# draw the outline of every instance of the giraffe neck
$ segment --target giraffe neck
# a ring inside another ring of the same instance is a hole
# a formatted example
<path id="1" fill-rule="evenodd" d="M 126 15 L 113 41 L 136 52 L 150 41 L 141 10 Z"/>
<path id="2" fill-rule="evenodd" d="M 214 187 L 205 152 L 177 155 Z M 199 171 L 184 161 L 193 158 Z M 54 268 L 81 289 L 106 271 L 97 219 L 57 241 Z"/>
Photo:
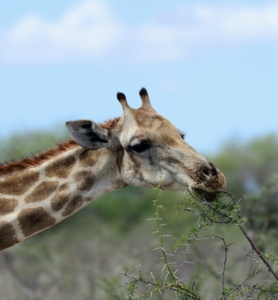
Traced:
<path id="1" fill-rule="evenodd" d="M 104 147 L 96 151 L 86 150 L 77 146 L 39 165 L 27 168 L 0 176 L 0 251 L 26 239 L 52 226 L 66 218 L 80 209 L 96 198 L 115 189 L 126 186 L 121 179 L 118 159 L 119 161 L 120 152 L 116 155 Z"/>

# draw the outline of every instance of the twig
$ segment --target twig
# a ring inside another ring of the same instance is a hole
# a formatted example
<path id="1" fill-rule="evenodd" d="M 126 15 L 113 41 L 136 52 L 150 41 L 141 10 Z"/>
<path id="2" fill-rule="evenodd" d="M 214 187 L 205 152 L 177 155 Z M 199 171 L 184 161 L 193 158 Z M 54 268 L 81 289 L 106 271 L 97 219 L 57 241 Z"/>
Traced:
<path id="1" fill-rule="evenodd" d="M 271 266 L 260 251 L 255 245 L 252 240 L 248 235 L 241 225 L 240 224 L 236 225 L 238 226 L 250 244 L 252 248 L 258 255 L 263 262 L 267 267 L 269 272 L 274 276 L 277 281 L 278 281 L 278 277 Z"/>
<path id="2" fill-rule="evenodd" d="M 258 255 L 263 262 L 267 267 L 269 272 L 274 276 L 277 281 L 278 281 L 278 276 L 274 271 L 270 264 L 269 263 L 264 257 L 261 251 L 257 248 L 252 240 L 248 235 L 246 231 L 244 229 L 242 225 L 238 224 L 237 225 L 240 229 L 244 235 L 246 239 L 247 239 L 252 248 Z M 236 203 L 234 199 L 230 193 L 227 193 L 233 201 L 236 205 Z M 238 213 L 239 215 L 239 212 Z"/>
<path id="3" fill-rule="evenodd" d="M 248 300 L 248 297 L 251 296 L 252 292 L 256 289 L 257 284 L 253 286 L 252 289 L 251 288 L 248 294 L 247 294 L 244 300 Z"/>
<path id="4" fill-rule="evenodd" d="M 225 254 L 224 256 L 223 267 L 221 272 L 222 276 L 222 294 L 224 297 L 225 293 L 225 271 L 227 260 L 227 255 L 228 247 L 234 243 L 231 243 L 227 245 L 224 238 L 221 237 L 216 235 L 211 235 L 222 240 L 224 245 L 224 250 Z M 226 300 L 226 297 L 225 298 Z"/>
<path id="5" fill-rule="evenodd" d="M 201 300 L 201 298 L 197 296 L 194 292 L 191 291 L 187 288 L 179 284 L 173 283 L 174 284 L 169 284 L 167 285 L 158 283 L 154 281 L 145 280 L 141 275 L 139 276 L 141 277 L 137 278 L 127 273 L 118 273 L 120 274 L 128 277 L 134 280 L 131 280 L 133 281 L 124 284 L 124 285 L 128 285 L 134 282 L 142 282 L 147 284 L 150 285 L 158 287 L 162 289 L 167 289 L 172 290 L 179 293 L 184 295 L 183 291 L 184 292 L 188 293 L 185 295 L 192 299 L 199 300 Z"/>
<path id="6" fill-rule="evenodd" d="M 202 230 L 203 226 L 200 226 L 196 232 L 194 233 L 194 237 L 189 245 L 189 246 L 185 254 L 185 257 L 182 263 L 182 265 L 187 262 L 187 259 L 190 251 L 192 247 L 194 242 L 197 241 L 198 235 L 201 230 Z"/>
<path id="7" fill-rule="evenodd" d="M 159 213 L 159 209 L 163 207 L 159 205 L 158 204 L 159 199 L 160 195 L 159 193 L 160 189 L 160 185 L 156 187 L 157 191 L 158 191 L 156 200 L 153 201 L 155 208 L 155 216 L 154 223 L 155 223 L 157 227 L 157 231 L 156 232 L 159 237 L 159 247 L 162 253 L 164 264 L 165 262 L 166 269 L 171 278 L 175 283 L 177 282 L 177 278 L 176 277 L 173 273 L 171 269 L 171 263 L 168 262 L 167 255 L 168 253 L 165 251 L 164 246 L 164 237 L 162 234 L 161 229 L 161 225 L 159 221 L 163 220 L 161 219 Z"/>
<path id="8" fill-rule="evenodd" d="M 260 270 L 261 266 L 259 264 L 259 267 L 251 273 L 248 277 L 244 279 L 242 283 L 235 286 L 234 289 L 233 289 L 227 294 L 225 299 L 227 299 L 229 295 L 230 295 L 235 292 L 235 291 L 241 287 L 251 278 Z"/>
<path id="9" fill-rule="evenodd" d="M 255 245 L 251 238 L 248 235 L 241 224 L 236 224 L 240 229 L 251 246 L 252 248 L 258 255 L 268 269 L 268 270 L 275 278 L 278 282 L 278 276 L 273 269 L 269 263 L 265 258 L 261 252 Z M 228 195 L 235 205 L 237 205 L 237 204 L 235 200 L 232 195 L 228 192 L 222 192 L 227 195 Z M 215 208 L 205 201 L 203 202 L 202 200 L 202 204 L 209 206 L 215 211 Z M 227 215 L 222 213 L 223 212 L 216 212 L 230 219 L 232 218 Z M 198 201 L 194 195 L 189 191 L 192 197 Z M 238 216 L 241 218 L 243 218 L 242 217 L 239 211 L 237 211 Z M 219 200 L 218 196 L 217 197 Z"/>
<path id="10" fill-rule="evenodd" d="M 205 258 L 204 258 L 202 253 L 201 252 L 198 248 L 197 246 L 194 250 L 194 254 L 198 257 L 198 259 L 202 260 L 202 264 L 204 265 L 206 270 L 213 276 L 214 276 L 214 278 L 218 279 L 219 277 L 217 272 L 212 268 L 210 264 L 207 263 Z M 226 282 L 230 285 L 234 285 L 232 281 L 228 278 L 225 278 Z"/>

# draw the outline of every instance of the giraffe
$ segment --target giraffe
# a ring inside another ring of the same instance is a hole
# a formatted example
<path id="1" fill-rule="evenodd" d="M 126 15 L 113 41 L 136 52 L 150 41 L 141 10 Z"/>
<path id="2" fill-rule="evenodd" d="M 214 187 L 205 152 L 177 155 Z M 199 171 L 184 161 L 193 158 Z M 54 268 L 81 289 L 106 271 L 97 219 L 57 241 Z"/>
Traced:
<path id="1" fill-rule="evenodd" d="M 189 191 L 199 193 L 205 193 L 206 200 L 212 200 L 213 193 L 222 191 L 226 189 L 226 180 L 224 175 L 194 149 L 183 139 L 183 135 L 170 121 L 158 114 L 152 106 L 146 89 L 142 88 L 139 93 L 142 101 L 142 106 L 136 110 L 130 107 L 123 93 L 118 93 L 117 97 L 123 108 L 122 116 L 98 125 L 90 120 L 67 121 L 66 126 L 73 139 L 57 145 L 56 149 L 49 149 L 30 158 L 26 158 L 19 161 L 6 163 L 0 166 L 0 251 L 25 240 L 65 219 L 98 197 L 119 188 L 131 185 L 137 187 L 155 187 L 159 185 L 162 190 L 177 191 Z"/>

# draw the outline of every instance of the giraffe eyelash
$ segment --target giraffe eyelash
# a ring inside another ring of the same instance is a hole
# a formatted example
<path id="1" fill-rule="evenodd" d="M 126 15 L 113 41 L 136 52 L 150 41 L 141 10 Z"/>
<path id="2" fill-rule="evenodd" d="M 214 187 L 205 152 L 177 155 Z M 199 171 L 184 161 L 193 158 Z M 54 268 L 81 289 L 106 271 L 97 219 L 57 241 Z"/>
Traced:
<path id="1" fill-rule="evenodd" d="M 179 133 L 182 139 L 185 139 L 186 134 L 182 131 L 179 131 Z"/>

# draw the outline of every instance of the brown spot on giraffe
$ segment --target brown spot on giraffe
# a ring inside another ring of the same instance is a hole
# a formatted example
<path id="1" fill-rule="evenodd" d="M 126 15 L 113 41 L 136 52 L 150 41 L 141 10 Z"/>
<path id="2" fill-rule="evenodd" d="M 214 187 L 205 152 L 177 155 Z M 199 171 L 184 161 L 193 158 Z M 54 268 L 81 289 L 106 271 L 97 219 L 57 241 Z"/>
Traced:
<path id="1" fill-rule="evenodd" d="M 65 184 L 67 183 L 63 184 L 62 184 L 58 191 L 55 195 L 51 200 L 51 206 L 54 211 L 58 211 L 63 208 L 65 204 L 69 201 L 70 188 L 69 184 Z"/>
<path id="2" fill-rule="evenodd" d="M 16 232 L 13 226 L 9 223 L 5 221 L 1 221 L 0 224 L 0 251 L 13 245 L 19 242 L 18 238 L 17 240 Z"/>
<path id="3" fill-rule="evenodd" d="M 10 213 L 14 211 L 14 210 L 18 204 L 18 200 L 14 199 L 0 198 L 0 216 L 2 216 Z"/>
<path id="4" fill-rule="evenodd" d="M 59 159 L 52 164 L 46 167 L 45 169 L 45 173 L 47 177 L 51 177 L 66 178 L 68 177 L 76 161 L 75 157 L 71 156 L 68 157 Z"/>
<path id="5" fill-rule="evenodd" d="M 91 150 L 84 150 L 80 155 L 79 160 L 80 158 L 80 166 L 83 167 L 94 166 L 96 163 L 98 159 L 99 153 L 98 151 L 94 151 L 94 152 Z"/>
<path id="6" fill-rule="evenodd" d="M 26 236 L 30 236 L 37 232 L 41 231 L 47 228 L 52 226 L 56 223 L 56 219 L 53 217 L 48 213 L 41 207 L 35 207 L 37 208 L 33 208 L 23 209 L 18 215 L 19 224 L 21 228 L 24 235 Z"/>
<path id="7" fill-rule="evenodd" d="M 34 189 L 34 191 L 25 198 L 25 202 L 27 203 L 34 202 L 39 202 L 44 200 L 48 198 L 57 188 L 59 183 L 54 181 L 45 181 L 41 183 Z"/>
<path id="8" fill-rule="evenodd" d="M 70 215 L 76 211 L 76 210 L 82 206 L 84 200 L 88 201 L 88 198 L 84 198 L 84 199 L 79 195 L 77 195 L 73 197 L 73 198 L 68 204 L 65 210 L 62 214 L 62 216 L 66 217 Z"/>
<path id="9" fill-rule="evenodd" d="M 21 173 L 15 173 L 7 177 L 4 181 L 0 181 L 0 189 L 1 193 L 9 195 L 15 195 L 15 196 L 24 194 L 39 178 L 39 174 L 38 172 L 30 171 L 27 170 Z"/>
<path id="10" fill-rule="evenodd" d="M 73 177 L 77 185 L 77 189 L 79 190 L 86 191 L 91 189 L 91 188 L 94 184 L 95 179 L 95 175 L 90 171 L 82 170 L 83 171 L 79 171 L 74 174 Z"/>

